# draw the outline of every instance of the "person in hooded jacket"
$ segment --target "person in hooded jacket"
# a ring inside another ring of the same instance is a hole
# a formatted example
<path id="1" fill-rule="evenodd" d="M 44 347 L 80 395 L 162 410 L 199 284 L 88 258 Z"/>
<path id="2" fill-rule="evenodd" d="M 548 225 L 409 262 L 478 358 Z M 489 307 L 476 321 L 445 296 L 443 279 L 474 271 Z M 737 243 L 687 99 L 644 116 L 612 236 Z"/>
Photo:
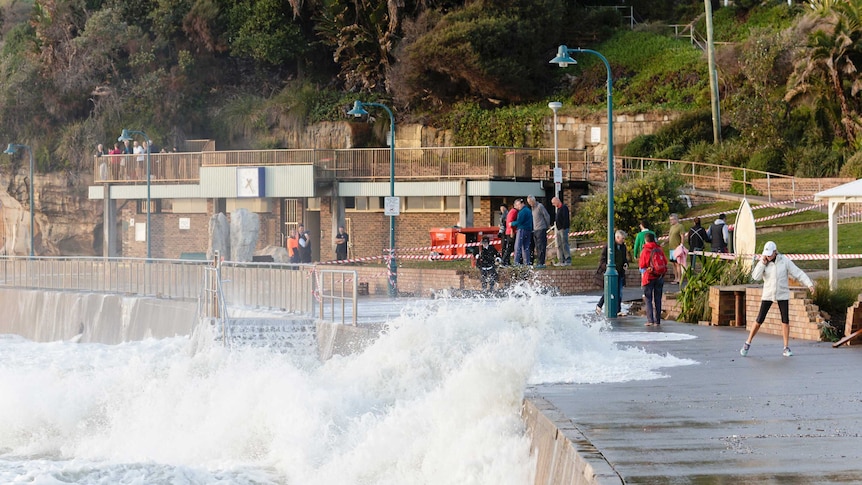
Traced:
<path id="1" fill-rule="evenodd" d="M 726 222 L 726 215 L 722 213 L 710 227 L 708 231 L 711 244 L 711 251 L 718 253 L 728 253 L 729 235 L 729 231 Z"/>
<path id="2" fill-rule="evenodd" d="M 494 287 L 498 280 L 498 276 L 496 268 L 496 264 L 502 261 L 497 250 L 491 245 L 488 237 L 484 236 L 481 241 L 481 250 L 476 254 L 477 264 L 481 273 L 481 283 L 483 291 L 494 291 Z"/>
<path id="3" fill-rule="evenodd" d="M 765 245 L 757 264 L 752 272 L 752 280 L 758 280 L 762 278 L 764 283 L 760 308 L 755 324 L 750 331 L 749 336 L 740 351 L 742 356 L 747 356 L 753 339 L 764 321 L 773 302 L 777 302 L 779 308 L 782 325 L 782 332 L 784 347 L 782 355 L 789 357 L 794 355 L 789 347 L 789 300 L 790 296 L 789 283 L 790 276 L 808 287 L 809 291 L 814 292 L 815 290 L 812 280 L 787 257 L 777 252 L 777 245 L 772 241 L 768 241 Z"/>

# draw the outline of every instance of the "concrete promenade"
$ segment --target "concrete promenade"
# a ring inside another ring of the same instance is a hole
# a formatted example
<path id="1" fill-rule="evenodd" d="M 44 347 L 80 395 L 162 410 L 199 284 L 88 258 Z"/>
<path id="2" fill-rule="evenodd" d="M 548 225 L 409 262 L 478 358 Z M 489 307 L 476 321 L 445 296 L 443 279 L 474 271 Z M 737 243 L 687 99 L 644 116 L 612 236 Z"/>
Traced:
<path id="1" fill-rule="evenodd" d="M 553 413 L 559 429 L 574 427 L 586 440 L 594 461 L 604 459 L 615 472 L 577 483 L 708 484 L 765 483 L 862 483 L 862 385 L 857 373 L 862 366 L 862 347 L 831 348 L 831 344 L 790 340 L 795 356 L 783 358 L 781 337 L 757 335 L 748 357 L 740 357 L 739 350 L 747 334 L 743 328 L 709 327 L 666 321 L 657 329 L 644 328 L 642 317 L 624 317 L 613 323 L 614 332 L 676 332 L 697 337 L 689 340 L 625 342 L 618 345 L 641 347 L 650 353 L 666 353 L 695 361 L 699 364 L 664 369 L 665 378 L 656 380 L 584 385 L 544 385 L 528 390 L 528 397 L 542 405 L 555 407 L 561 414 Z"/>

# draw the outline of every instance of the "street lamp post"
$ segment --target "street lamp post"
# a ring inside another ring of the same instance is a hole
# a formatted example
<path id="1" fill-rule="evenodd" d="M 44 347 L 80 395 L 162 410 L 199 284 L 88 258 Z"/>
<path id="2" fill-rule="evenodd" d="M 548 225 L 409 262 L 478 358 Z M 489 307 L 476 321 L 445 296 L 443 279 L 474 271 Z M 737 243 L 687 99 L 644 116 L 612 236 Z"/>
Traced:
<path id="1" fill-rule="evenodd" d="M 347 113 L 358 118 L 369 114 L 364 108 L 366 106 L 379 107 L 385 110 L 389 116 L 390 120 L 390 197 L 395 198 L 395 121 L 394 116 L 390 108 L 383 104 L 374 102 L 362 102 L 356 99 L 353 108 Z M 397 274 L 396 255 L 395 216 L 390 214 L 389 260 L 388 269 L 388 291 L 390 297 L 397 297 Z"/>
<path id="2" fill-rule="evenodd" d="M 562 107 L 562 103 L 558 102 L 551 102 L 547 105 L 553 112 L 554 158 L 554 177 L 555 195 L 559 200 L 560 194 L 560 188 L 562 181 L 559 165 L 558 146 L 558 133 L 557 128 L 558 124 L 557 117 L 557 111 Z"/>
<path id="3" fill-rule="evenodd" d="M 608 165 L 608 173 L 607 178 L 608 182 L 607 237 L 607 268 L 604 275 L 605 315 L 610 318 L 616 318 L 620 308 L 620 300 L 619 275 L 616 269 L 614 250 L 615 245 L 614 236 L 614 162 L 613 139 L 612 73 L 608 60 L 600 53 L 594 50 L 578 48 L 571 49 L 564 45 L 559 45 L 557 56 L 548 63 L 557 64 L 561 67 L 565 67 L 576 62 L 569 53 L 585 53 L 592 54 L 600 58 L 607 70 L 607 111 L 608 125 L 607 129 Z"/>
<path id="4" fill-rule="evenodd" d="M 30 215 L 29 254 L 30 258 L 34 258 L 34 233 L 35 229 L 34 220 L 34 163 L 32 150 L 30 146 L 18 144 L 10 143 L 4 153 L 11 155 L 16 154 L 19 149 L 26 149 L 29 155 L 29 180 L 30 184 L 29 189 L 29 209 Z"/>
<path id="5" fill-rule="evenodd" d="M 150 148 L 150 138 L 142 131 L 123 129 L 121 134 L 118 138 L 119 142 L 130 141 L 134 138 L 131 135 L 138 134 L 144 137 L 146 144 L 146 184 L 147 190 L 146 225 L 146 246 L 147 260 L 151 259 L 151 177 Z"/>

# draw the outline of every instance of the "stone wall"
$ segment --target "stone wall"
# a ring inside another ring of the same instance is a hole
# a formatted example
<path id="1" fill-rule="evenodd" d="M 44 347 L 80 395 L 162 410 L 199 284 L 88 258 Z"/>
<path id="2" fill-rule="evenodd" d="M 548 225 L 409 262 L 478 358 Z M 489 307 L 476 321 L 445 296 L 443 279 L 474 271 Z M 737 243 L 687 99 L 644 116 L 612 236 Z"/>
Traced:
<path id="1" fill-rule="evenodd" d="M 478 268 L 466 268 L 462 269 L 398 268 L 398 292 L 425 297 L 433 295 L 435 291 L 448 290 L 463 290 L 474 291 L 482 289 Z M 560 294 L 568 295 L 600 290 L 600 286 L 595 279 L 595 270 L 555 269 L 546 269 L 525 274 L 523 270 L 518 270 L 511 268 L 500 268 L 500 285 L 507 286 L 515 279 L 528 279 L 540 285 L 558 290 Z M 382 265 L 366 266 L 343 265 L 338 267 L 357 271 L 360 283 L 368 283 L 370 295 L 388 295 L 387 269 Z M 627 286 L 636 288 L 640 284 L 637 272 L 627 271 Z"/>
<path id="2" fill-rule="evenodd" d="M 821 341 L 820 328 L 824 321 L 820 314 L 819 308 L 810 301 L 805 290 L 791 288 L 791 297 L 789 302 L 790 334 L 791 338 L 817 341 Z M 746 288 L 746 326 L 749 331 L 756 323 L 756 319 L 760 308 L 762 292 L 762 286 Z M 782 335 L 782 325 L 778 306 L 774 302 L 759 332 L 775 335 Z"/>

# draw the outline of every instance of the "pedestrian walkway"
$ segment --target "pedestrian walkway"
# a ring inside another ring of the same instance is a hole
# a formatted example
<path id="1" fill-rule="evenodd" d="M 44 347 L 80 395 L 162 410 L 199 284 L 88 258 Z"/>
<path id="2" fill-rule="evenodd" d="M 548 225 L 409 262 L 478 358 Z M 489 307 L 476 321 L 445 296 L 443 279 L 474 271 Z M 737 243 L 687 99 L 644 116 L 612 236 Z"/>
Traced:
<path id="1" fill-rule="evenodd" d="M 791 340 L 794 357 L 783 357 L 780 337 L 759 334 L 746 358 L 738 353 L 747 333 L 742 328 L 708 327 L 667 321 L 651 332 L 687 334 L 696 339 L 620 343 L 642 348 L 650 353 L 665 353 L 693 360 L 698 364 L 665 369 L 666 379 L 585 385 L 543 385 L 530 390 L 534 399 L 546 399 L 567 417 L 557 427 L 574 425 L 618 474 L 621 483 L 862 483 L 862 389 L 855 374 L 862 364 L 862 349 L 851 347 L 833 349 L 829 343 Z M 614 332 L 646 332 L 643 317 L 626 317 L 613 322 Z"/>

